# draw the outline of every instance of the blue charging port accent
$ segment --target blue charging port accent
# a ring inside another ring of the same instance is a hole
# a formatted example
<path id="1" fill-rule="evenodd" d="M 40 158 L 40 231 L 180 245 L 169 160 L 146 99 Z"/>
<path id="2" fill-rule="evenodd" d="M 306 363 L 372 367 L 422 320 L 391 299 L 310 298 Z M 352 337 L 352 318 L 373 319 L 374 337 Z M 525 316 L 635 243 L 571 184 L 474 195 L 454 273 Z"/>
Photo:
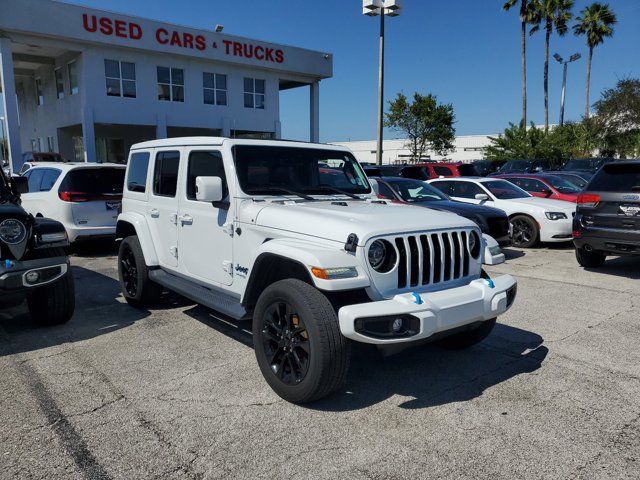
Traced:
<path id="1" fill-rule="evenodd" d="M 7 259 L 6 261 L 5 259 L 5 268 L 8 269 L 12 268 L 14 264 L 13 263 L 13 262 Z"/>
<path id="2" fill-rule="evenodd" d="M 495 284 L 493 280 L 489 279 L 485 279 L 485 280 L 487 283 L 487 284 L 491 289 L 495 288 Z"/>
<path id="3" fill-rule="evenodd" d="M 419 294 L 418 294 L 414 292 L 412 294 L 414 298 L 414 302 L 419 305 L 423 304 L 423 301 Z"/>

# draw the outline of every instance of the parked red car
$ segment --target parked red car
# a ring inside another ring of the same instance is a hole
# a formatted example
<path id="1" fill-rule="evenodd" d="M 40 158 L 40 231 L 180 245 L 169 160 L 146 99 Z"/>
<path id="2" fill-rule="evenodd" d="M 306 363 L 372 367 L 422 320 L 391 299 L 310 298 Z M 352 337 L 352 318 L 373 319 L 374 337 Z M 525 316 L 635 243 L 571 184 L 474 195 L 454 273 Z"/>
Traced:
<path id="1" fill-rule="evenodd" d="M 554 176 L 551 172 L 547 174 L 510 174 L 496 175 L 493 177 L 505 179 L 521 188 L 534 196 L 544 198 L 548 198 L 572 202 L 576 203 L 580 190 L 577 186 L 558 176 Z"/>
<path id="2" fill-rule="evenodd" d="M 480 176 L 473 164 L 467 164 L 459 162 L 455 163 L 433 162 L 429 162 L 427 163 L 420 163 L 415 166 L 417 166 L 425 168 L 429 175 L 429 179 L 441 178 L 443 177 L 450 178 L 448 177 Z"/>

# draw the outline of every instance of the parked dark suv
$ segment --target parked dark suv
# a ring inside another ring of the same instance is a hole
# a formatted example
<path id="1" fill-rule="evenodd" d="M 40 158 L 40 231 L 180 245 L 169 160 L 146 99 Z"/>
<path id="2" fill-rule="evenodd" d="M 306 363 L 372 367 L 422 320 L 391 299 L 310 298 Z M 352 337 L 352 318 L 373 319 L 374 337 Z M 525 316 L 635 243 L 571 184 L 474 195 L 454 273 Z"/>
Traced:
<path id="1" fill-rule="evenodd" d="M 584 267 L 597 267 L 602 266 L 608 255 L 640 255 L 640 161 L 611 163 L 605 164 L 596 174 L 578 198 L 577 212 L 573 224 L 573 234 L 578 263 Z"/>
<path id="2" fill-rule="evenodd" d="M 75 298 L 74 283 L 68 259 L 62 247 L 68 246 L 67 235 L 64 226 L 59 222 L 43 218 L 34 218 L 21 207 L 20 196 L 27 188 L 27 179 L 22 177 L 9 178 L 0 169 L 0 309 L 17 305 L 26 300 L 32 318 L 40 324 L 49 325 L 64 323 L 72 317 L 75 306 Z"/>

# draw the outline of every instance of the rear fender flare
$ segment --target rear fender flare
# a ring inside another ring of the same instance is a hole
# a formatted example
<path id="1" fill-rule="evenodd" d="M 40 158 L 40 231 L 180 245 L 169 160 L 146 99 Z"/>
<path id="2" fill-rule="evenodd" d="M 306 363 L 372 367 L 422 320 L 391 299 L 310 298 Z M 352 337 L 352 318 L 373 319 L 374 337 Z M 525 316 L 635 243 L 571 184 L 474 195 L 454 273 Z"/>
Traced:
<path id="1" fill-rule="evenodd" d="M 159 265 L 158 257 L 151 235 L 150 229 L 144 216 L 138 213 L 132 212 L 126 212 L 119 215 L 117 225 L 116 234 L 117 238 L 122 238 L 129 235 L 123 233 L 131 229 L 127 226 L 132 226 L 140 243 L 144 256 L 146 265 L 151 267 Z"/>

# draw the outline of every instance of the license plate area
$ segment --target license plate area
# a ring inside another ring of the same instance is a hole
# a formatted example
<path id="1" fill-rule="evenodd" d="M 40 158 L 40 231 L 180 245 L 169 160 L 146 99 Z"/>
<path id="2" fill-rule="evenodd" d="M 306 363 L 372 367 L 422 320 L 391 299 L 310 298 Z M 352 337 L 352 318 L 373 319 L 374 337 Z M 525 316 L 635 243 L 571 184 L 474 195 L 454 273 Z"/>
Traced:
<path id="1" fill-rule="evenodd" d="M 122 202 L 120 201 L 114 201 L 112 202 L 108 201 L 104 203 L 107 211 L 116 211 L 118 214 L 121 213 L 122 207 Z"/>

